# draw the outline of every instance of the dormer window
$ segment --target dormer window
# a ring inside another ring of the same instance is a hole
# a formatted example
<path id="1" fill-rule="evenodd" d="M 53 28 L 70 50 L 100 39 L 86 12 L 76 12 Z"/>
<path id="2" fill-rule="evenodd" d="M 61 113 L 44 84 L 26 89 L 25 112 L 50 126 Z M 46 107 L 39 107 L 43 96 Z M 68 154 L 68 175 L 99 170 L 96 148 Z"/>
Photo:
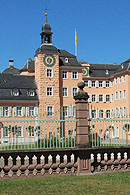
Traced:
<path id="1" fill-rule="evenodd" d="M 65 60 L 65 63 L 68 63 L 68 58 L 66 56 Z"/>
<path id="2" fill-rule="evenodd" d="M 109 72 L 110 71 L 106 70 L 106 74 L 109 74 Z"/>
<path id="3" fill-rule="evenodd" d="M 34 97 L 35 95 L 35 91 L 29 91 L 29 96 Z"/>
<path id="4" fill-rule="evenodd" d="M 19 90 L 13 90 L 12 94 L 14 95 L 12 96 L 19 96 L 20 92 L 19 94 Z"/>
<path id="5" fill-rule="evenodd" d="M 124 67 L 123 63 L 121 66 L 122 70 Z"/>

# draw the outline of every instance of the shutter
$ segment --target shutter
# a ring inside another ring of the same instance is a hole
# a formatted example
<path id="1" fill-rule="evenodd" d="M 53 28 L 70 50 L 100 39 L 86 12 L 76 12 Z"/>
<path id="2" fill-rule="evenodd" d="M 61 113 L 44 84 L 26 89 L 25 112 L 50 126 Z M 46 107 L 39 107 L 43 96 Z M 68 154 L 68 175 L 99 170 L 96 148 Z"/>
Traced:
<path id="1" fill-rule="evenodd" d="M 104 109 L 103 112 L 103 118 L 106 118 L 106 109 Z"/>
<path id="2" fill-rule="evenodd" d="M 112 87 L 112 83 L 113 82 L 109 81 L 109 85 L 110 89 Z"/>
<path id="3" fill-rule="evenodd" d="M 89 111 L 89 117 L 91 120 L 92 115 L 91 112 L 91 108 Z"/>
<path id="4" fill-rule="evenodd" d="M 96 102 L 99 102 L 99 96 L 100 95 L 96 94 Z"/>
<path id="5" fill-rule="evenodd" d="M 22 117 L 25 116 L 25 107 L 22 107 Z"/>
<path id="6" fill-rule="evenodd" d="M 92 83 L 90 79 L 88 82 L 88 87 L 91 87 L 91 83 Z"/>
<path id="7" fill-rule="evenodd" d="M 34 107 L 34 116 L 38 116 L 38 107 Z"/>
<path id="8" fill-rule="evenodd" d="M 89 96 L 88 102 L 91 102 L 92 95 L 90 93 Z"/>
<path id="9" fill-rule="evenodd" d="M 13 107 L 13 115 L 14 117 L 17 116 L 17 107 Z"/>
<path id="10" fill-rule="evenodd" d="M 99 111 L 98 108 L 96 113 L 98 114 L 96 114 L 97 116 L 95 117 L 99 118 Z"/>
<path id="11" fill-rule="evenodd" d="M 3 115 L 3 107 L 0 107 L 0 117 L 4 116 Z"/>
<path id="12" fill-rule="evenodd" d="M 107 95 L 103 94 L 103 102 L 106 102 L 106 96 Z"/>
<path id="13" fill-rule="evenodd" d="M 8 116 L 11 117 L 12 111 L 12 107 L 8 107 Z"/>
<path id="14" fill-rule="evenodd" d="M 97 88 L 98 86 L 99 88 L 99 81 L 96 80 L 95 84 Z"/>
<path id="15" fill-rule="evenodd" d="M 29 116 L 29 107 L 26 107 L 26 116 Z"/>
<path id="16" fill-rule="evenodd" d="M 106 85 L 106 81 L 103 81 L 103 86 L 105 89 Z"/>

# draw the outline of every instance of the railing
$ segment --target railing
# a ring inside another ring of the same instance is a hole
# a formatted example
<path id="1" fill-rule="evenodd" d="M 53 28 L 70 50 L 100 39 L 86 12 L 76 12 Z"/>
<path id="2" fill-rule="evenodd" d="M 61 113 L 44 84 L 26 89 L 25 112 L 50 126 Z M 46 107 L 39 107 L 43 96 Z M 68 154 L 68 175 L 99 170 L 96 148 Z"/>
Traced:
<path id="1" fill-rule="evenodd" d="M 25 120 L 24 118 L 21 118 L 21 120 L 14 120 L 4 119 L 0 120 L 0 150 L 11 150 L 32 149 L 38 149 L 59 148 L 73 148 L 75 147 L 76 127 L 76 119 L 73 117 L 52 118 L 47 118 L 42 120 L 36 119 L 29 119 Z"/>
<path id="2" fill-rule="evenodd" d="M 113 146 L 122 145 L 122 146 L 126 145 L 130 145 L 130 119 L 124 118 L 120 118 L 116 119 L 93 119 L 89 120 L 89 133 L 90 131 L 89 139 L 92 146 L 92 147 L 103 146 Z"/>

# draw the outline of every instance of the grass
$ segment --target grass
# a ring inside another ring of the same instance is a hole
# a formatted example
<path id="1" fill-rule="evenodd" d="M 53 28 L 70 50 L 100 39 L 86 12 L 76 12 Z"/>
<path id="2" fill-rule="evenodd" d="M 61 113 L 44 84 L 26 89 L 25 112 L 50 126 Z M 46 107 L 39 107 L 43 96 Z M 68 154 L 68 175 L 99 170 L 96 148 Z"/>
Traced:
<path id="1" fill-rule="evenodd" d="M 20 195 L 18 194 L 25 195 L 65 195 L 63 194 L 70 195 L 87 195 L 85 194 L 93 195 L 97 194 L 98 195 L 102 194 L 103 195 L 111 194 L 112 195 L 119 195 L 121 194 L 126 195 L 130 194 L 130 172 L 124 172 L 126 173 L 122 173 L 104 174 L 100 175 L 80 176 L 63 176 L 51 177 L 31 178 L 15 179 L 5 180 L 1 180 L 0 183 L 0 195 Z"/>

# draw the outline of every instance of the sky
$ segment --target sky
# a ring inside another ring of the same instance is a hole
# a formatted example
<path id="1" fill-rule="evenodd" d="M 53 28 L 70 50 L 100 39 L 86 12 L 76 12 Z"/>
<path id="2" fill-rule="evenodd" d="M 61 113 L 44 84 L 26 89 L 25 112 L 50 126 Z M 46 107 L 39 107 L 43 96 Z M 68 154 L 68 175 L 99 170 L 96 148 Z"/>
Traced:
<path id="1" fill-rule="evenodd" d="M 77 57 L 79 61 L 85 61 L 89 63 L 116 63 L 118 64 L 130 58 L 130 0 L 21 0 L 0 0 L 0 72 L 9 67 L 9 60 L 14 59 L 14 66 L 21 69 L 29 58 L 34 59 L 35 51 L 40 47 L 41 41 L 40 35 L 42 26 L 45 22 L 45 9 L 47 9 L 48 15 L 48 23 L 51 25 L 53 34 L 52 41 L 53 39 L 53 45 L 60 49 L 64 49 L 73 54 L 75 54 L 75 28 L 77 31 Z"/>

